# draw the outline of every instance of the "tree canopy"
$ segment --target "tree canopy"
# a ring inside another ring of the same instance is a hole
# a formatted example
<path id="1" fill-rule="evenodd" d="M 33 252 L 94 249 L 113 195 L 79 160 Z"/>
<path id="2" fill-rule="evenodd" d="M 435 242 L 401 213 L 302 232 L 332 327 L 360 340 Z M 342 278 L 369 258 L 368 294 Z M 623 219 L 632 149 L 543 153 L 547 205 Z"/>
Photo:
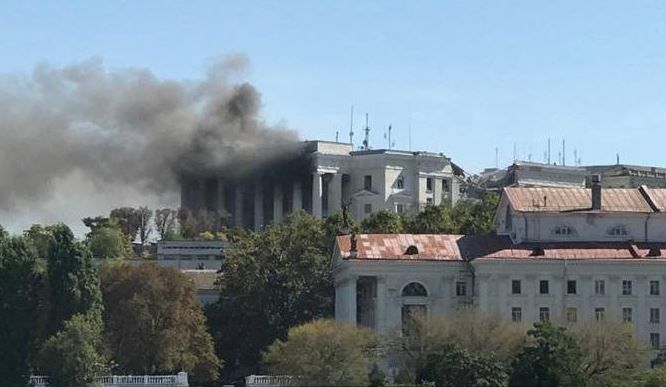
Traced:
<path id="1" fill-rule="evenodd" d="M 410 217 L 405 220 L 405 231 L 409 233 L 426 234 L 438 233 L 459 234 L 486 234 L 494 232 L 494 226 L 493 221 L 496 209 L 499 202 L 499 196 L 493 193 L 487 193 L 480 202 L 468 199 L 459 200 L 453 207 L 446 205 L 432 206 L 426 206 L 424 210 Z"/>
<path id="2" fill-rule="evenodd" d="M 362 233 L 379 234 L 395 234 L 404 232 L 402 217 L 394 212 L 387 210 L 381 210 L 370 215 L 362 221 L 361 226 Z"/>
<path id="3" fill-rule="evenodd" d="M 152 264 L 145 264 L 135 267 L 125 264 L 108 264 L 103 267 L 100 274 L 104 305 L 104 321 L 106 341 L 113 358 L 122 372 L 149 374 L 176 372 L 184 370 L 190 373 L 194 380 L 205 381 L 216 380 L 220 363 L 214 352 L 213 341 L 206 329 L 206 321 L 200 305 L 197 300 L 194 285 L 186 276 L 175 269 L 162 267 Z"/>
<path id="4" fill-rule="evenodd" d="M 376 339 L 371 331 L 366 329 L 338 323 L 331 320 L 318 320 L 290 329 L 286 340 L 276 340 L 268 349 L 264 357 L 264 364 L 272 374 L 297 376 L 298 385 L 315 386 L 360 386 L 368 384 L 368 371 L 371 361 L 372 348 L 376 345 Z"/>
<path id="5" fill-rule="evenodd" d="M 471 353 L 466 350 L 456 346 L 447 346 L 436 352 L 427 355 L 425 363 L 417 369 L 417 382 L 422 383 L 433 383 L 437 387 L 477 386 L 484 387 L 500 387 L 508 385 L 508 374 L 505 365 L 491 354 Z"/>
<path id="6" fill-rule="evenodd" d="M 113 258 L 121 258 L 128 257 L 130 254 L 129 247 L 123 234 L 117 227 L 101 227 L 92 232 L 88 239 L 88 245 L 94 257 L 106 259 Z"/>
<path id="7" fill-rule="evenodd" d="M 219 302 L 208 307 L 208 314 L 218 350 L 225 362 L 225 376 L 229 377 L 256 372 L 256 365 L 261 361 L 261 352 L 277 339 L 285 339 L 289 328 L 317 318 L 332 315 L 333 284 L 330 269 L 330 246 L 322 222 L 301 211 L 286 217 L 282 224 L 271 226 L 261 233 L 246 233 L 238 234 L 235 247 L 228 250 L 222 265 L 219 282 L 221 290 Z"/>

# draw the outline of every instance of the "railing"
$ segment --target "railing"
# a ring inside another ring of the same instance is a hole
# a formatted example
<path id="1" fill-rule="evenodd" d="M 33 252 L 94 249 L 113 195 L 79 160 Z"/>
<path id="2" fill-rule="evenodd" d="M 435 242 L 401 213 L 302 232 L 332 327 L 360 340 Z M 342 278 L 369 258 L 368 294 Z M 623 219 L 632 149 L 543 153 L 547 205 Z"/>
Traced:
<path id="1" fill-rule="evenodd" d="M 285 375 L 250 375 L 245 378 L 245 383 L 246 387 L 282 387 L 291 386 L 295 384 L 295 378 L 291 376 Z"/>
<path id="2" fill-rule="evenodd" d="M 98 376 L 95 381 L 105 387 L 128 386 L 148 386 L 159 387 L 164 386 L 185 387 L 189 387 L 187 373 L 183 372 L 174 375 L 167 375 L 119 376 Z M 44 376 L 31 376 L 30 381 L 31 385 L 35 387 L 48 387 L 48 377 Z"/>

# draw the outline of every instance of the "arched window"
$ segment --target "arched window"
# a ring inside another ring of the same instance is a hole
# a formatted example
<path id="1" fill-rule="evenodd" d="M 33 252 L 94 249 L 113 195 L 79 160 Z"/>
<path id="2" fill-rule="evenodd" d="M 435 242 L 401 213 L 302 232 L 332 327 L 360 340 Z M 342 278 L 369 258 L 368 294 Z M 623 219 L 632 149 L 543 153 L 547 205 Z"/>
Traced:
<path id="1" fill-rule="evenodd" d="M 424 286 L 416 282 L 412 282 L 405 286 L 402 291 L 402 297 L 428 297 L 427 291 Z"/>
<path id="2" fill-rule="evenodd" d="M 628 232 L 625 226 L 623 225 L 617 225 L 608 230 L 608 234 L 612 236 L 627 236 Z"/>
<path id="3" fill-rule="evenodd" d="M 419 254 L 419 252 L 418 247 L 414 245 L 409 245 L 405 252 L 405 255 L 415 255 Z"/>
<path id="4" fill-rule="evenodd" d="M 553 231 L 553 235 L 554 234 L 558 236 L 570 236 L 575 235 L 575 233 L 574 229 L 569 226 L 564 225 L 556 227 Z"/>

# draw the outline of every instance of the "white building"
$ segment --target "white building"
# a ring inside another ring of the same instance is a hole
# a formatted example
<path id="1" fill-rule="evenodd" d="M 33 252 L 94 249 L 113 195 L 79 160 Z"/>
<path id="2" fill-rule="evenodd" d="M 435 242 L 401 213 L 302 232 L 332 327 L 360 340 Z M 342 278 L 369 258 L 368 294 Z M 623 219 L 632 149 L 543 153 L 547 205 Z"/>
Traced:
<path id="1" fill-rule="evenodd" d="M 253 228 L 258 230 L 271 223 L 278 223 L 290 212 L 303 209 L 317 217 L 325 217 L 341 210 L 342 206 L 347 206 L 352 216 L 359 220 L 378 210 L 388 210 L 396 212 L 415 212 L 429 204 L 455 203 L 459 198 L 463 172 L 442 154 L 381 149 L 354 151 L 351 144 L 321 141 L 308 141 L 303 144 L 303 152 L 289 159 L 274 163 L 241 176 L 226 176 L 207 178 L 185 179 L 182 184 L 181 207 L 194 211 L 205 209 L 211 211 L 223 211 L 230 215 L 230 224 L 239 227 Z"/>
<path id="2" fill-rule="evenodd" d="M 213 241 L 189 240 L 181 241 L 161 241 L 157 242 L 157 251 L 156 258 L 160 266 L 173 267 L 183 270 L 204 269 L 209 269 L 220 270 L 225 248 L 231 247 L 231 243 L 227 241 L 211 240 Z"/>
<path id="3" fill-rule="evenodd" d="M 357 235 L 354 240 L 348 235 L 338 237 L 333 257 L 336 292 L 336 320 L 369 326 L 383 333 L 399 330 L 413 313 L 442 314 L 454 313 L 460 305 L 473 305 L 481 311 L 518 322 L 529 323 L 545 319 L 574 323 L 582 320 L 613 318 L 633 322 L 640 338 L 654 348 L 663 347 L 666 335 L 666 189 L 601 189 L 598 183 L 592 188 L 505 188 L 496 215 L 497 235 L 484 236 L 434 235 Z"/>

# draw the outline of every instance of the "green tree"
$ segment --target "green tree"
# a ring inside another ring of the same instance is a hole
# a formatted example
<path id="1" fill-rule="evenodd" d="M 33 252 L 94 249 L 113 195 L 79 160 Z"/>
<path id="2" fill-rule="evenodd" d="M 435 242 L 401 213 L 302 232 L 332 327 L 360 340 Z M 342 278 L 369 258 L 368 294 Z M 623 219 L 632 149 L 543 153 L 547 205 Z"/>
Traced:
<path id="1" fill-rule="evenodd" d="M 176 372 L 184 370 L 190 373 L 195 381 L 209 381 L 216 380 L 220 363 L 214 352 L 213 340 L 206 328 L 206 321 L 200 305 L 197 300 L 194 285 L 186 276 L 175 269 L 146 264 L 134 267 L 128 264 L 116 264 L 104 265 L 100 273 L 104 304 L 104 317 L 106 341 L 115 361 L 123 372 L 148 374 Z"/>
<path id="2" fill-rule="evenodd" d="M 91 233 L 93 233 L 100 228 L 109 226 L 110 222 L 110 218 L 98 216 L 96 217 L 87 217 L 82 219 L 83 224 L 90 229 L 90 233 L 86 234 L 87 238 Z"/>
<path id="3" fill-rule="evenodd" d="M 343 209 L 344 210 L 335 213 L 327 217 L 324 221 L 323 226 L 325 237 L 325 244 L 331 248 L 334 244 L 336 236 L 343 234 L 349 234 L 353 232 L 360 232 L 360 227 L 356 222 L 353 217 L 350 216 L 347 211 Z"/>
<path id="4" fill-rule="evenodd" d="M 653 369 L 642 371 L 636 378 L 636 382 L 631 386 L 636 387 L 662 387 L 666 386 L 666 368 L 662 367 L 658 367 Z"/>
<path id="5" fill-rule="evenodd" d="M 83 245 L 75 239 L 70 229 L 62 224 L 49 227 L 54 238 L 47 257 L 47 277 L 48 289 L 46 302 L 48 307 L 45 337 L 53 335 L 63 327 L 64 322 L 76 314 L 86 314 L 91 311 L 97 310 L 101 305 L 101 297 L 97 272 L 92 262 L 90 251 Z"/>
<path id="6" fill-rule="evenodd" d="M 583 354 L 575 339 L 567 333 L 565 328 L 553 326 L 550 322 L 540 322 L 534 324 L 534 328 L 528 331 L 528 335 L 533 339 L 533 343 L 526 345 L 516 358 L 513 365 L 513 372 L 511 376 L 511 386 L 552 386 L 573 387 L 586 385 L 587 381 L 582 368 Z"/>
<path id="7" fill-rule="evenodd" d="M 16 387 L 26 387 L 30 374 L 29 359 L 31 347 L 35 344 L 41 290 L 43 283 L 43 277 L 38 268 L 37 253 L 26 239 L 14 237 L 0 240 L 0 317 L 0 341 L 1 345 L 0 354 L 0 376 L 3 386 Z"/>
<path id="8" fill-rule="evenodd" d="M 141 226 L 141 215 L 140 210 L 130 207 L 121 207 L 111 210 L 109 218 L 112 222 L 116 223 L 129 242 L 129 243 L 133 243 Z"/>
<path id="9" fill-rule="evenodd" d="M 451 210 L 449 206 L 443 205 L 438 206 L 426 206 L 424 210 L 418 213 L 406 221 L 405 227 L 407 232 L 411 233 L 422 234 L 451 233 L 455 233 L 455 226 L 451 217 Z"/>
<path id="10" fill-rule="evenodd" d="M 146 245 L 152 233 L 153 229 L 152 230 L 151 220 L 153 212 L 147 207 L 141 207 L 137 209 L 139 225 L 138 223 L 138 234 L 139 240 L 142 246 Z"/>
<path id="11" fill-rule="evenodd" d="M 9 235 L 7 231 L 6 231 L 2 225 L 0 225 L 0 241 L 7 238 Z"/>
<path id="12" fill-rule="evenodd" d="M 53 234 L 53 230 L 54 230 L 52 226 L 46 226 L 38 224 L 34 224 L 28 229 L 23 232 L 24 237 L 31 241 L 37 251 L 39 258 L 45 259 L 48 255 L 54 241 Z"/>
<path id="13" fill-rule="evenodd" d="M 333 283 L 330 268 L 330 246 L 321 222 L 302 211 L 288 215 L 282 224 L 271 226 L 261 233 L 243 233 L 236 235 L 236 246 L 228 251 L 222 265 L 219 283 L 221 289 L 220 300 L 207 309 L 216 342 L 217 351 L 225 361 L 225 377 L 230 378 L 254 372 L 264 350 L 277 339 L 285 339 L 289 328 L 320 317 L 330 316 L 332 312 Z"/>
<path id="14" fill-rule="evenodd" d="M 493 356 L 469 352 L 456 346 L 449 346 L 436 353 L 428 354 L 425 363 L 417 370 L 417 381 L 433 383 L 437 387 L 476 386 L 499 387 L 508 385 L 508 374 L 504 364 Z"/>
<path id="15" fill-rule="evenodd" d="M 627 384 L 635 378 L 637 373 L 643 369 L 642 363 L 646 358 L 647 351 L 635 336 L 635 329 L 632 324 L 615 321 L 588 321 L 571 326 L 571 334 L 579 345 L 583 356 L 581 366 L 591 386 L 607 386 L 621 382 Z"/>
<path id="16" fill-rule="evenodd" d="M 94 380 L 95 376 L 108 369 L 108 361 L 103 351 L 102 330 L 100 319 L 97 313 L 93 312 L 87 315 L 77 314 L 65 323 L 62 330 L 47 340 L 39 354 L 39 362 L 41 370 L 49 376 L 49 386 L 56 387 L 88 387 Z"/>
<path id="17" fill-rule="evenodd" d="M 447 205 L 435 206 L 428 206 L 422 211 L 412 217 L 405 222 L 405 228 L 407 232 L 421 234 L 445 233 L 456 234 L 486 234 L 494 232 L 494 215 L 499 202 L 499 196 L 493 193 L 490 193 L 485 195 L 481 201 L 477 201 L 466 199 L 458 201 L 455 206 L 451 207 Z"/>
<path id="18" fill-rule="evenodd" d="M 216 232 L 216 221 L 219 215 L 214 212 L 203 210 L 196 212 L 192 212 L 186 209 L 181 209 L 178 213 L 178 220 L 180 228 L 180 233 L 184 238 L 191 239 L 195 238 L 203 232 Z"/>
<path id="19" fill-rule="evenodd" d="M 368 384 L 368 369 L 372 359 L 369 355 L 376 344 L 376 340 L 370 330 L 349 325 L 339 324 L 331 320 L 317 320 L 289 330 L 287 340 L 278 340 L 269 347 L 264 357 L 264 363 L 271 373 L 278 374 L 296 376 L 300 385 L 315 386 L 360 386 Z"/>
<path id="20" fill-rule="evenodd" d="M 88 240 L 88 245 L 94 257 L 107 259 L 112 258 L 124 258 L 130 256 L 129 246 L 128 246 L 124 235 L 118 228 L 112 227 L 102 227 L 91 233 L 91 234 Z"/>
<path id="21" fill-rule="evenodd" d="M 404 232 L 403 228 L 402 219 L 400 215 L 388 210 L 382 210 L 372 214 L 363 220 L 361 224 L 361 229 L 363 233 L 378 234 L 396 234 Z"/>

